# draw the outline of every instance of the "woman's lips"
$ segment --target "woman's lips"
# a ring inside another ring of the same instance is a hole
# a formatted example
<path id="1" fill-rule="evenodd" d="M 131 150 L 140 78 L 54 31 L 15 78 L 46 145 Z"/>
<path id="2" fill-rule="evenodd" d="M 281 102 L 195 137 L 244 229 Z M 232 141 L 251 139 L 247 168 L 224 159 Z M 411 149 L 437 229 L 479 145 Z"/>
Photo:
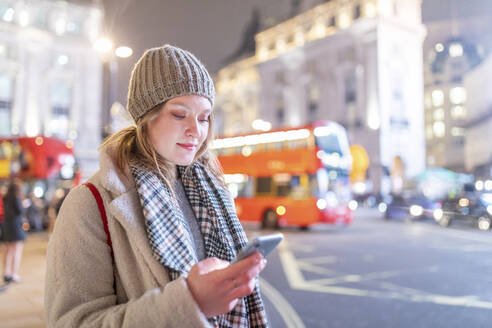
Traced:
<path id="1" fill-rule="evenodd" d="M 195 146 L 194 144 L 181 143 L 177 143 L 177 145 L 187 150 L 194 150 Z"/>

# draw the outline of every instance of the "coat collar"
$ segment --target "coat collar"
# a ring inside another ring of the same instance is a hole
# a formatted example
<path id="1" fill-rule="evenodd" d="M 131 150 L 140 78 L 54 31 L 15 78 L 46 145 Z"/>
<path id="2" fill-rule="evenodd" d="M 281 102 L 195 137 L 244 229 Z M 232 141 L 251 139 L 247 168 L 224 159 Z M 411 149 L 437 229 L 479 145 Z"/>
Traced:
<path id="1" fill-rule="evenodd" d="M 124 172 L 119 169 L 116 164 L 116 147 L 112 145 L 109 145 L 102 148 L 100 154 L 100 166 L 99 173 L 101 186 L 109 191 L 114 198 L 129 191 L 135 191 L 135 184 L 129 169 Z"/>
<path id="2" fill-rule="evenodd" d="M 157 282 L 162 286 L 168 282 L 169 276 L 163 266 L 157 261 L 153 257 L 152 251 L 149 244 L 146 231 L 145 221 L 133 178 L 130 172 L 123 172 L 116 167 L 115 160 L 115 148 L 111 146 L 107 146 L 101 149 L 100 160 L 100 168 L 97 175 L 98 183 L 109 197 L 106 210 L 110 218 L 109 223 L 111 227 L 111 220 L 114 219 L 126 232 L 127 237 L 132 245 L 132 247 L 137 249 L 144 259 Z"/>

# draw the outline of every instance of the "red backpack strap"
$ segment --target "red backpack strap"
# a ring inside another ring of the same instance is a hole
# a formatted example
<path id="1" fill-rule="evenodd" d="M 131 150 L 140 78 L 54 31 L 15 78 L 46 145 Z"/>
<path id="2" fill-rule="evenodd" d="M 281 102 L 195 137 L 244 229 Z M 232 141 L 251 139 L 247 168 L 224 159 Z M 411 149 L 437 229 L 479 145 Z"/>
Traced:
<path id="1" fill-rule="evenodd" d="M 111 238 L 108 226 L 108 223 L 106 213 L 104 206 L 103 200 L 98 190 L 92 183 L 88 182 L 87 182 L 83 184 L 88 187 L 92 193 L 97 203 L 98 208 L 101 215 L 101 217 L 103 224 L 104 230 L 107 236 L 107 243 L 110 248 L 111 252 L 111 256 L 114 261 L 114 257 Z"/>

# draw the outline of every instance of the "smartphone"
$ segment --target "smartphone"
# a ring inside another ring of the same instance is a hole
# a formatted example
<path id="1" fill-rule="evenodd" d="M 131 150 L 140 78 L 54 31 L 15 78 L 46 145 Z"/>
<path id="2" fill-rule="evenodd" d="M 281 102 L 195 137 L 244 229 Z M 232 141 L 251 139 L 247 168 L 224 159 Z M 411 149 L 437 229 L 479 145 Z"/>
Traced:
<path id="1" fill-rule="evenodd" d="M 283 239 L 283 233 L 273 233 L 275 234 L 270 234 L 259 236 L 252 241 L 251 241 L 244 247 L 239 251 L 235 259 L 230 263 L 235 263 L 251 255 L 257 251 L 261 253 L 265 258 Z"/>

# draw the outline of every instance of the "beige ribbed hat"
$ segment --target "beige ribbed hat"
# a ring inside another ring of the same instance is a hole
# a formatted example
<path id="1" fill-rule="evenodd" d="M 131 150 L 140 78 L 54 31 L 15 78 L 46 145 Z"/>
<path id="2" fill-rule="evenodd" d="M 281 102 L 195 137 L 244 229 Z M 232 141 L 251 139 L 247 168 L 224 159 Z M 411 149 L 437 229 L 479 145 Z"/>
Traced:
<path id="1" fill-rule="evenodd" d="M 176 97 L 190 94 L 203 96 L 209 99 L 213 107 L 215 91 L 213 81 L 205 67 L 194 55 L 187 51 L 170 45 L 163 45 L 165 46 L 149 49 L 145 52 L 135 65 L 132 72 L 129 85 L 128 98 L 128 110 L 135 122 L 146 113 L 157 105 Z"/>

